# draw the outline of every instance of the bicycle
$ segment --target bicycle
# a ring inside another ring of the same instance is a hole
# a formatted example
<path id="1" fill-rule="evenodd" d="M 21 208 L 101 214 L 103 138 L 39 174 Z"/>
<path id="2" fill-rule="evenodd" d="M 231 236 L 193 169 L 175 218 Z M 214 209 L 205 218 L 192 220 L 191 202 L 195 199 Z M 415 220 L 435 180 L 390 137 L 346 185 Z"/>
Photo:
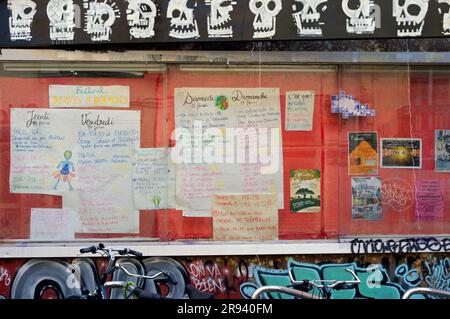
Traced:
<path id="1" fill-rule="evenodd" d="M 257 288 L 250 299 L 258 299 L 262 294 L 270 292 L 281 292 L 298 298 L 309 299 L 330 299 L 332 294 L 333 289 L 337 290 L 344 289 L 353 289 L 355 285 L 361 284 L 361 281 L 351 268 L 344 269 L 353 276 L 353 280 L 303 280 L 297 281 L 295 279 L 291 268 L 289 271 L 289 277 L 292 284 L 286 287 L 282 286 L 264 286 Z M 314 288 L 318 288 L 321 295 L 315 295 L 309 292 Z"/>
<path id="2" fill-rule="evenodd" d="M 82 291 L 82 296 L 74 296 L 69 299 L 107 299 L 107 289 L 111 289 L 111 296 L 115 289 L 120 289 L 122 298 L 127 299 L 173 299 L 161 295 L 161 291 L 156 288 L 156 293 L 148 291 L 145 286 L 148 280 L 159 279 L 159 284 L 163 284 L 177 285 L 177 282 L 170 272 L 159 271 L 149 276 L 140 274 L 135 274 L 131 272 L 126 268 L 126 264 L 115 262 L 118 256 L 122 257 L 127 256 L 142 257 L 143 253 L 126 248 L 119 249 L 107 247 L 101 243 L 97 246 L 93 246 L 80 249 L 80 254 L 92 253 L 93 254 L 99 254 L 108 258 L 108 263 L 104 272 L 100 275 L 96 274 L 95 282 L 96 286 L 93 291 Z M 203 292 L 184 282 L 184 287 L 186 295 L 189 299 L 214 299 L 214 295 Z M 136 281 L 124 280 L 115 280 L 107 281 L 109 275 L 116 273 L 119 269 L 127 276 Z M 133 258 L 133 266 L 137 265 L 141 272 L 145 273 L 145 266 L 138 258 Z"/>
<path id="3" fill-rule="evenodd" d="M 97 246 L 93 246 L 80 249 L 80 254 L 84 254 L 88 253 L 97 254 L 108 258 L 108 262 L 105 271 L 100 275 L 96 272 L 95 285 L 95 289 L 92 291 L 82 291 L 82 296 L 72 296 L 67 299 L 108 299 L 107 290 L 117 288 L 125 289 L 130 293 L 122 295 L 128 299 L 133 296 L 139 298 L 142 296 L 146 298 L 159 299 L 164 299 L 161 295 L 150 293 L 146 293 L 144 289 L 146 280 L 152 280 L 157 278 L 161 278 L 166 281 L 176 285 L 176 281 L 173 280 L 168 272 L 158 272 L 150 276 L 135 274 L 128 271 L 124 265 L 116 262 L 116 258 L 127 256 L 142 257 L 143 254 L 128 248 L 110 248 L 101 243 Z M 118 270 L 122 270 L 127 276 L 136 279 L 136 282 L 132 281 L 108 281 L 108 277 Z M 137 260 L 135 261 L 139 264 L 141 269 L 145 269 L 144 265 Z"/>

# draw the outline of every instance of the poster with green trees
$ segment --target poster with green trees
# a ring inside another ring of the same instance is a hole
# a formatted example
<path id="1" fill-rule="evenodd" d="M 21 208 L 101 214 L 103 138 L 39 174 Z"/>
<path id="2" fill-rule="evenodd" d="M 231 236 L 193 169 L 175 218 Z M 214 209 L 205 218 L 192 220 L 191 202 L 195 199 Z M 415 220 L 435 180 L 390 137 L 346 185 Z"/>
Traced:
<path id="1" fill-rule="evenodd" d="M 294 213 L 316 213 L 320 212 L 321 204 L 321 181 L 320 183 L 321 174 L 319 169 L 299 169 L 290 171 L 290 210 Z"/>

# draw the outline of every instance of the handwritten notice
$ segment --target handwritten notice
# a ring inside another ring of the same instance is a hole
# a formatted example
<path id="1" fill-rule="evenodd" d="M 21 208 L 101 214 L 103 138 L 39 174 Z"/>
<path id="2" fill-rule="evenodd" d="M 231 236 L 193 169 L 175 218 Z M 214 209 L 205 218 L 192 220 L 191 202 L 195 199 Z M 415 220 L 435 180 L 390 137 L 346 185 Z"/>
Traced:
<path id="1" fill-rule="evenodd" d="M 175 127 L 185 129 L 192 135 L 178 143 L 192 148 L 192 157 L 176 164 L 176 192 L 175 196 L 177 209 L 183 210 L 190 216 L 211 216 L 213 193 L 278 193 L 278 208 L 284 208 L 283 189 L 283 165 L 281 141 L 281 116 L 279 90 L 270 88 L 255 89 L 245 88 L 240 89 L 226 88 L 175 88 Z M 218 135 L 212 136 L 208 134 L 213 129 Z"/>
<path id="2" fill-rule="evenodd" d="M 134 211 L 132 185 L 132 167 L 134 151 L 140 144 L 140 111 L 95 111 L 48 109 L 11 109 L 11 151 L 10 192 L 15 193 L 25 193 L 63 195 L 63 208 L 71 208 L 79 214 L 80 228 L 77 232 L 99 233 L 121 233 L 138 231 L 138 214 Z"/>
<path id="3" fill-rule="evenodd" d="M 285 131 L 311 131 L 313 127 L 314 101 L 315 95 L 314 91 L 286 91 L 286 106 Z"/>
<path id="4" fill-rule="evenodd" d="M 146 210 L 165 209 L 169 208 L 168 204 L 169 180 L 169 173 L 168 160 L 169 150 L 166 148 L 151 148 L 147 149 L 138 149 L 135 151 L 133 167 L 133 192 L 135 209 Z"/>
<path id="5" fill-rule="evenodd" d="M 49 85 L 49 104 L 51 108 L 66 108 L 89 107 L 107 107 L 128 108 L 130 104 L 130 99 L 129 86 L 84 86 L 62 85 Z"/>
<path id="6" fill-rule="evenodd" d="M 30 231 L 30 239 L 35 240 L 73 240 L 75 237 L 75 232 L 77 228 L 77 216 L 75 211 L 69 209 L 65 209 L 31 208 Z"/>
<path id="7" fill-rule="evenodd" d="M 441 180 L 418 180 L 416 186 L 416 216 L 419 220 L 428 221 L 443 221 L 444 215 L 444 197 L 443 184 Z"/>
<path id="8" fill-rule="evenodd" d="M 277 193 L 271 194 L 215 194 L 213 198 L 213 228 L 214 240 L 274 240 L 278 239 L 278 222 Z"/>

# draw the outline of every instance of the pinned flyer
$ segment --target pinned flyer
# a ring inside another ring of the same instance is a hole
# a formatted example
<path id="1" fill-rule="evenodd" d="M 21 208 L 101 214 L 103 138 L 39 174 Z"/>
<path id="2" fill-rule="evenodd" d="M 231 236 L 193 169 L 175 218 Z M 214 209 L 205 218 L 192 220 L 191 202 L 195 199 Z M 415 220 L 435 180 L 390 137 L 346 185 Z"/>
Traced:
<path id="1" fill-rule="evenodd" d="M 78 221 L 76 211 L 69 209 L 60 209 L 38 208 L 31 208 L 30 233 L 30 239 L 35 240 L 73 240 L 75 237 L 75 232 L 78 226 Z"/>
<path id="2" fill-rule="evenodd" d="M 66 85 L 49 85 L 49 104 L 51 108 L 66 108 L 89 107 L 101 107 L 124 108 L 129 108 L 130 104 L 130 94 L 129 86 L 88 86 Z"/>

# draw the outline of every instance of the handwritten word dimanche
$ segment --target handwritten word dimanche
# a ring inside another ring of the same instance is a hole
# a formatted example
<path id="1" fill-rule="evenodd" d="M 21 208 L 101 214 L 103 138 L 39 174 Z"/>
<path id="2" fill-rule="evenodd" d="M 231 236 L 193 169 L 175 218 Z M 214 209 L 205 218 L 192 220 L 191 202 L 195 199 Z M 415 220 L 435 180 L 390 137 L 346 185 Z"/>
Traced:
<path id="1" fill-rule="evenodd" d="M 381 239 L 359 239 L 357 238 L 351 241 L 351 254 L 384 253 L 408 253 L 429 251 L 438 252 L 442 251 L 446 252 L 450 251 L 450 238 L 439 239 L 432 237 L 420 237 L 418 238 L 408 238 L 397 240 L 388 240 L 384 241 Z"/>

